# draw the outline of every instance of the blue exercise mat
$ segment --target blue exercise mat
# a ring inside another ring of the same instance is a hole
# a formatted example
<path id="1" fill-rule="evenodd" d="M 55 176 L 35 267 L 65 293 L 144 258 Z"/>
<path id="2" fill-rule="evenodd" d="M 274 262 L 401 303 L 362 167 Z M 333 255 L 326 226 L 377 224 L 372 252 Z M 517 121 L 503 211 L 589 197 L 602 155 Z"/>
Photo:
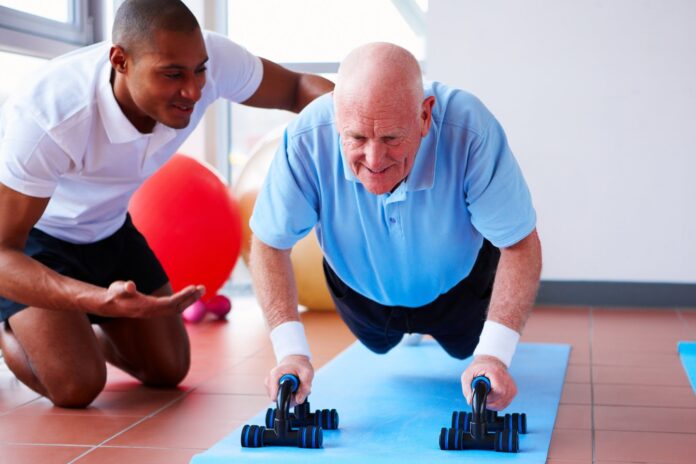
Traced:
<path id="1" fill-rule="evenodd" d="M 241 426 L 204 453 L 194 456 L 192 464 L 264 462 L 301 463 L 315 462 L 328 463 L 388 463 L 403 464 L 407 462 L 489 462 L 512 461 L 523 463 L 545 463 L 562 390 L 570 349 L 568 345 L 522 343 L 518 347 L 511 369 L 520 393 L 505 412 L 526 412 L 528 433 L 520 436 L 520 452 L 516 454 L 474 450 L 458 451 L 443 451 L 439 449 L 440 428 L 451 426 L 451 415 L 454 410 L 471 411 L 461 392 L 460 375 L 471 360 L 462 361 L 451 358 L 433 341 L 425 341 L 417 346 L 398 346 L 386 355 L 375 355 L 357 342 L 317 372 L 309 399 L 311 410 L 336 408 L 339 414 L 340 430 L 323 430 L 324 449 L 305 449 L 285 447 L 242 448 L 240 442 Z M 246 423 L 254 425 L 265 425 L 265 409 Z"/>
<path id="2" fill-rule="evenodd" d="M 682 364 L 686 372 L 688 378 L 695 393 L 696 393 L 696 342 L 690 342 L 680 341 L 678 344 L 678 348 Z"/>

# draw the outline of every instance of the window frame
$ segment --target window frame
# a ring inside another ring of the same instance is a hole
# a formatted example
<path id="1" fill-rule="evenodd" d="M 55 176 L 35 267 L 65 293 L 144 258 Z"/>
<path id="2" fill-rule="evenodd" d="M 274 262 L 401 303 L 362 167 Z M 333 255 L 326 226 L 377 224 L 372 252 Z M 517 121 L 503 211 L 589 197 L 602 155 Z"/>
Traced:
<path id="1" fill-rule="evenodd" d="M 0 49 L 5 51 L 47 58 L 51 58 L 83 46 L 91 44 L 95 42 L 94 17 L 89 13 L 100 10 L 97 4 L 99 0 L 71 0 L 70 21 L 65 23 L 14 9 L 4 6 L 0 6 Z"/>

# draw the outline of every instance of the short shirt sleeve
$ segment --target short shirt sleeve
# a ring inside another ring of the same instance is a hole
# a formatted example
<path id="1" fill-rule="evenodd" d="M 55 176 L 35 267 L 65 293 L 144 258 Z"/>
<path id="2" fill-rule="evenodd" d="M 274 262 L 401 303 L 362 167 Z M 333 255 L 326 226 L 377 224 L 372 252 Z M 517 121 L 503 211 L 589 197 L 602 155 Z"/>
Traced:
<path id="1" fill-rule="evenodd" d="M 508 145 L 506 135 L 497 120 L 493 119 L 480 138 L 479 143 L 475 144 L 469 158 L 465 176 L 465 197 L 473 226 L 496 247 L 505 247 L 514 245 L 532 232 L 536 224 L 536 215 L 529 190 L 519 166 Z"/>
<path id="2" fill-rule="evenodd" d="M 254 55 L 244 48 L 222 35 L 211 32 L 205 32 L 206 44 L 209 55 L 209 78 L 213 80 L 217 96 L 235 102 L 243 102 L 253 95 L 260 85 L 263 75 L 263 67 L 260 58 Z"/>
<path id="3" fill-rule="evenodd" d="M 68 170 L 72 162 L 70 158 L 30 116 L 14 113 L 4 115 L 2 119 L 3 128 L 0 137 L 0 182 L 10 188 L 28 196 L 46 198 L 51 196 L 57 187 L 59 177 Z"/>
<path id="4" fill-rule="evenodd" d="M 318 199 L 315 179 L 310 175 L 310 171 L 298 153 L 299 149 L 290 145 L 287 129 L 282 142 L 275 155 L 261 190 L 256 201 L 249 225 L 255 236 L 269 246 L 280 249 L 289 249 L 299 240 L 309 233 L 318 220 Z"/>

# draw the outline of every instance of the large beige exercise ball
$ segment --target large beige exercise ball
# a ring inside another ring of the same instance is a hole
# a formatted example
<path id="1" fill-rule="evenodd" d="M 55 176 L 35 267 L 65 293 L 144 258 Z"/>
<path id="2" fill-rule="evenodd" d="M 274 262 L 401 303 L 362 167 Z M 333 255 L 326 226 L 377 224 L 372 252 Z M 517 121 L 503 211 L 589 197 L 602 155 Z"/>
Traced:
<path id="1" fill-rule="evenodd" d="M 235 195 L 238 200 L 243 227 L 242 232 L 242 257 L 248 265 L 249 259 L 249 252 L 252 234 L 248 224 L 251 216 L 256 198 L 271 164 L 273 158 L 282 138 L 282 132 L 276 130 L 272 132 L 257 144 L 253 150 L 251 156 L 243 168 L 237 180 L 235 188 Z M 317 310 L 331 310 L 335 307 L 328 290 L 322 266 L 323 255 L 314 230 L 295 245 L 291 253 L 291 259 L 298 291 L 299 303 L 307 308 Z"/>

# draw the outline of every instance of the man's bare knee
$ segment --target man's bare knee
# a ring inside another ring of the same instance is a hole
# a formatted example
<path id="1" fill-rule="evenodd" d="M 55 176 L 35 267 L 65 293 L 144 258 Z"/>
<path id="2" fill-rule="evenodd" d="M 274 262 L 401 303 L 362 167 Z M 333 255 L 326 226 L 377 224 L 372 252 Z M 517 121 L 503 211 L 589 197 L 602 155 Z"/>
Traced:
<path id="1" fill-rule="evenodd" d="M 180 359 L 174 359 L 172 358 L 158 362 L 155 366 L 152 366 L 144 371 L 140 380 L 147 386 L 162 388 L 171 388 L 175 387 L 181 383 L 188 373 L 190 366 L 190 358 L 187 356 Z"/>
<path id="2" fill-rule="evenodd" d="M 48 399 L 57 407 L 70 408 L 84 408 L 90 405 L 101 392 L 106 384 L 106 376 L 105 371 L 102 377 L 95 376 L 90 379 L 80 378 L 70 380 L 58 383 L 56 385 L 46 386 Z"/>

